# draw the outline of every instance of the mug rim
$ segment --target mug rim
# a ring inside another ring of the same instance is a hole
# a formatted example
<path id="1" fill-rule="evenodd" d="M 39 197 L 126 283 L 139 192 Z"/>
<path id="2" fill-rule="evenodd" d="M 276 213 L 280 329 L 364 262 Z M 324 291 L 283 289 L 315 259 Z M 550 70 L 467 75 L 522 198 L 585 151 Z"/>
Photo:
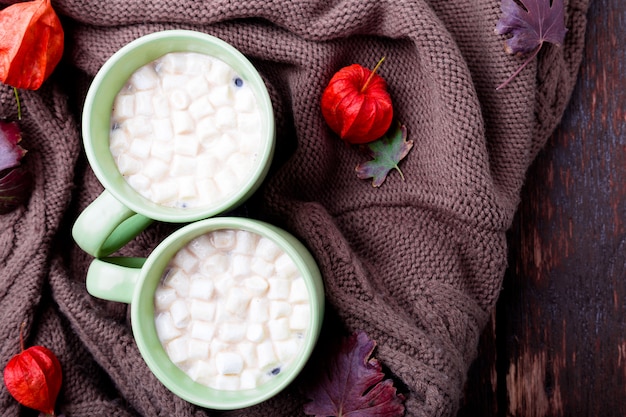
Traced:
<path id="1" fill-rule="evenodd" d="M 241 204 L 257 190 L 269 171 L 274 152 L 275 142 L 275 121 L 273 108 L 267 87 L 257 70 L 247 57 L 232 45 L 221 39 L 209 34 L 192 30 L 170 29 L 150 33 L 139 37 L 124 45 L 109 57 L 96 74 L 88 90 L 83 107 L 82 120 L 83 143 L 86 155 L 93 172 L 104 187 L 120 202 L 134 212 L 155 220 L 176 223 L 190 222 L 220 214 Z M 104 144 L 105 140 L 95 133 L 103 123 L 110 127 L 110 116 L 114 97 L 136 69 L 170 52 L 199 52 L 221 59 L 239 72 L 251 84 L 262 115 L 263 146 L 257 154 L 257 162 L 253 171 L 240 189 L 213 204 L 181 209 L 162 205 L 145 198 L 130 186 L 119 172 L 108 149 L 109 136 L 106 134 L 106 150 Z M 115 71 L 122 71 L 123 75 L 116 75 Z"/>
<path id="2" fill-rule="evenodd" d="M 325 302 L 321 273 L 308 249 L 290 233 L 268 223 L 252 219 L 235 217 L 216 217 L 195 222 L 178 229 L 162 241 L 150 254 L 143 265 L 131 302 L 131 323 L 135 340 L 143 359 L 156 377 L 172 392 L 186 401 L 207 408 L 219 410 L 230 410 L 248 407 L 267 400 L 282 391 L 299 375 L 311 356 L 320 334 L 324 314 Z M 215 389 L 194 381 L 171 361 L 157 335 L 154 320 L 153 294 L 171 257 L 194 238 L 213 231 L 225 229 L 247 230 L 268 238 L 278 244 L 293 260 L 305 281 L 309 295 L 311 312 L 305 339 L 297 358 L 282 372 L 273 379 L 253 389 L 228 391 Z"/>

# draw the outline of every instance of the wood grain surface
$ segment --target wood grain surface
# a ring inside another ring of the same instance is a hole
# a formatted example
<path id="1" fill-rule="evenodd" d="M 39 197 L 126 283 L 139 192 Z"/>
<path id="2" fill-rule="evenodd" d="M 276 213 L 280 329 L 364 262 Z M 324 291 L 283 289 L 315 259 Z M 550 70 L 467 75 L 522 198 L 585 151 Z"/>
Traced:
<path id="1" fill-rule="evenodd" d="M 491 324 L 483 333 L 478 357 L 470 372 L 464 401 L 458 416 L 510 416 L 521 417 L 550 416 L 599 417 L 626 416 L 626 0 L 593 0 L 589 11 L 584 58 L 576 89 L 561 124 L 531 167 L 513 227 L 509 233 L 510 261 L 501 296 Z"/>

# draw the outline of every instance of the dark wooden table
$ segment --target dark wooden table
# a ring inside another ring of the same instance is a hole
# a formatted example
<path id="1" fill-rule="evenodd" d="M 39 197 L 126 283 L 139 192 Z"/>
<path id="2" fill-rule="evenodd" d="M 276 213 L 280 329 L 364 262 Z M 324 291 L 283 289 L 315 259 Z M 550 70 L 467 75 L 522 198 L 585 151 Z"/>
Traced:
<path id="1" fill-rule="evenodd" d="M 483 334 L 478 359 L 472 367 L 459 417 L 515 416 L 520 417 L 552 416 L 597 417 L 626 416 L 626 0 L 593 0 L 589 13 L 584 57 L 576 88 L 561 124 L 531 167 L 513 228 L 509 233 L 510 261 L 499 303 L 491 324 Z"/>

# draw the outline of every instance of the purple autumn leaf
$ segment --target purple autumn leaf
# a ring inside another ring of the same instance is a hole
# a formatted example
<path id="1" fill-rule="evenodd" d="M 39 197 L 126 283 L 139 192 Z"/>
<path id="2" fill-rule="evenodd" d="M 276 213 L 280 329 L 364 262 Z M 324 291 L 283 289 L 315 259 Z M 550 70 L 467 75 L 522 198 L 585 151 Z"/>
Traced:
<path id="1" fill-rule="evenodd" d="M 514 0 L 502 0 L 501 5 L 502 14 L 496 25 L 496 33 L 502 35 L 512 35 L 505 43 L 505 49 L 510 54 L 518 54 L 523 55 L 532 53 L 512 76 L 496 89 L 500 89 L 509 83 L 537 54 L 545 42 L 559 46 L 563 43 L 566 33 L 563 0 L 525 0 L 520 0 L 522 7 Z"/>
<path id="2" fill-rule="evenodd" d="M 16 122 L 10 122 L 0 121 L 0 171 L 9 168 L 17 166 L 24 155 L 27 152 L 17 144 L 21 140 L 21 136 L 19 128 Z"/>
<path id="3" fill-rule="evenodd" d="M 405 126 L 398 124 L 395 128 L 392 127 L 383 137 L 366 145 L 373 159 L 364 163 L 358 164 L 355 169 L 358 179 L 365 179 L 372 178 L 372 185 L 379 188 L 385 180 L 389 172 L 393 169 L 398 171 L 402 179 L 405 179 L 398 165 L 401 160 L 406 157 L 413 145 L 413 141 L 407 141 L 407 131 Z"/>
<path id="4" fill-rule="evenodd" d="M 304 413 L 318 417 L 332 416 L 337 417 L 347 416 L 362 417 L 399 417 L 404 415 L 405 411 L 404 403 L 405 397 L 395 389 L 392 379 L 386 379 L 380 363 L 377 359 L 371 357 L 377 343 L 368 337 L 366 333 L 359 331 L 344 340 L 325 362 L 316 367 L 317 375 L 308 381 L 304 393 L 310 401 L 304 405 Z"/>

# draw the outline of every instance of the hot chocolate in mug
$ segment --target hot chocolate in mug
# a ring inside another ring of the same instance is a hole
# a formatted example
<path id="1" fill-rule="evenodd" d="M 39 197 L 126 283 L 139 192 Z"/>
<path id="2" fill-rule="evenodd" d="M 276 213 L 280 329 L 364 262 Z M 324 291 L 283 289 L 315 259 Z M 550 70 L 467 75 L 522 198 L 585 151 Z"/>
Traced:
<path id="1" fill-rule="evenodd" d="M 73 237 L 82 249 L 96 257 L 109 255 L 131 240 L 154 220 L 177 223 L 186 223 L 223 213 L 239 205 L 253 194 L 265 178 L 272 160 L 275 138 L 273 109 L 265 84 L 251 62 L 230 44 L 207 34 L 185 30 L 167 30 L 146 35 L 127 44 L 110 57 L 95 76 L 86 97 L 82 119 L 82 132 L 85 151 L 93 171 L 105 189 L 80 215 L 73 226 Z"/>
<path id="2" fill-rule="evenodd" d="M 250 219 L 231 217 L 215 217 L 186 225 L 163 240 L 146 259 L 117 257 L 94 259 L 87 273 L 87 290 L 94 296 L 109 300 L 130 303 L 132 330 L 140 352 L 150 369 L 163 384 L 175 394 L 192 403 L 211 409 L 236 409 L 253 405 L 272 397 L 288 385 L 300 372 L 309 358 L 319 336 L 324 313 L 324 290 L 320 272 L 313 257 L 303 244 L 286 231 L 266 223 Z"/>

